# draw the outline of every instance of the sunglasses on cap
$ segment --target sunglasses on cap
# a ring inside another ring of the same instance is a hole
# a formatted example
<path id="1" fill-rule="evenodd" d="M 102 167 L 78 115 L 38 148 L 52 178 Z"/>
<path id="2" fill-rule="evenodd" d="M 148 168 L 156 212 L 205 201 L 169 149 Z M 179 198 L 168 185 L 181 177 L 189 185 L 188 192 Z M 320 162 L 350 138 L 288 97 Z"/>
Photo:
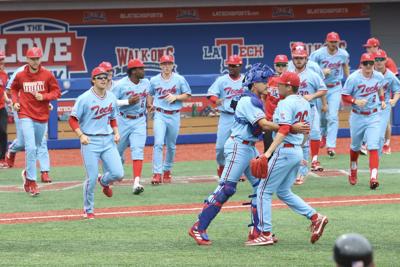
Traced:
<path id="1" fill-rule="evenodd" d="M 375 58 L 376 63 L 377 62 L 381 62 L 386 60 L 386 58 Z"/>
<path id="2" fill-rule="evenodd" d="M 94 79 L 99 80 L 108 80 L 108 76 L 102 75 L 94 77 Z"/>
<path id="3" fill-rule="evenodd" d="M 278 67 L 287 67 L 288 64 L 286 63 L 276 63 L 275 66 Z"/>
<path id="4" fill-rule="evenodd" d="M 374 61 L 366 61 L 362 62 L 362 64 L 363 66 L 374 65 Z"/>

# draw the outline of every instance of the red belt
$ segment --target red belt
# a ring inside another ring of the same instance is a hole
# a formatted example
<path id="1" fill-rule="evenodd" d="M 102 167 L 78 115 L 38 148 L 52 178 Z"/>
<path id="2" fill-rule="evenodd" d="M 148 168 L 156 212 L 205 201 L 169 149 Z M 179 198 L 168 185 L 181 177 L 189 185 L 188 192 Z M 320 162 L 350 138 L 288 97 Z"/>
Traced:
<path id="1" fill-rule="evenodd" d="M 121 112 L 120 115 L 126 118 L 131 119 L 136 119 L 144 116 L 144 113 L 142 113 L 138 115 L 127 115 L 129 114 L 125 115 L 125 114 Z"/>
<path id="2" fill-rule="evenodd" d="M 353 112 L 357 114 L 365 115 L 369 115 L 374 113 L 378 111 L 378 109 L 376 108 L 371 111 L 365 112 L 358 111 L 354 109 L 352 109 L 352 113 Z"/>
<path id="3" fill-rule="evenodd" d="M 246 145 L 255 146 L 255 142 L 246 140 L 243 140 L 241 143 Z M 232 136 L 229 137 L 234 140 L 236 139 Z"/>
<path id="4" fill-rule="evenodd" d="M 292 148 L 296 145 L 290 143 L 286 143 L 282 146 L 285 148 Z"/>
<path id="5" fill-rule="evenodd" d="M 327 84 L 326 87 L 328 88 L 332 88 L 336 86 L 342 84 L 339 82 L 338 82 L 331 84 Z"/>
<path id="6" fill-rule="evenodd" d="M 158 108 L 155 108 L 156 111 L 166 114 L 170 115 L 175 114 L 181 111 L 179 110 L 170 110 L 172 111 L 168 110 L 166 110 L 156 107 Z"/>

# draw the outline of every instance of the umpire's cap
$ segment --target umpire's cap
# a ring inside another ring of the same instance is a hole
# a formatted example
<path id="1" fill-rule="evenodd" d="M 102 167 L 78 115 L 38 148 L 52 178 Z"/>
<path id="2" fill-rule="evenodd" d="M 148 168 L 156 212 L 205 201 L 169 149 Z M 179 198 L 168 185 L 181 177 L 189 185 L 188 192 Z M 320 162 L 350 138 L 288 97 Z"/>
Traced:
<path id="1" fill-rule="evenodd" d="M 334 248 L 334 259 L 338 266 L 345 267 L 360 266 L 370 266 L 373 261 L 373 255 L 372 246 L 366 238 L 359 234 L 353 233 L 343 234 L 336 240 Z"/>

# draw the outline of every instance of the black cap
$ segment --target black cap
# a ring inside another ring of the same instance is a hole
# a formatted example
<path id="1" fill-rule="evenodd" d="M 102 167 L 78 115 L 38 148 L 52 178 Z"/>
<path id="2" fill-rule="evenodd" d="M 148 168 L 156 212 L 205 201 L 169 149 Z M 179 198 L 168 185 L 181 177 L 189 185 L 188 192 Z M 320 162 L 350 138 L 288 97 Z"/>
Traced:
<path id="1" fill-rule="evenodd" d="M 334 248 L 334 258 L 336 262 L 339 266 L 347 267 L 358 266 L 369 266 L 373 261 L 373 255 L 372 246 L 366 238 L 359 234 L 353 233 L 349 233 L 341 236 L 336 240 Z"/>

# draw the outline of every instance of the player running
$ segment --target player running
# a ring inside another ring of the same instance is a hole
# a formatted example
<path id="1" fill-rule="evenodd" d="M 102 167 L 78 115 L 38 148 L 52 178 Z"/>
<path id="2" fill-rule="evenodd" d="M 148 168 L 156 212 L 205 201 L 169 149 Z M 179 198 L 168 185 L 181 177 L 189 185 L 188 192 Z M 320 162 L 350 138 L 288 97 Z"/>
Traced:
<path id="1" fill-rule="evenodd" d="M 142 61 L 138 59 L 133 59 L 128 62 L 127 71 L 127 76 L 118 81 L 113 87 L 112 91 L 117 99 L 118 106 L 120 106 L 120 114 L 117 118 L 121 139 L 117 147 L 123 163 L 124 152 L 129 145 L 130 145 L 133 170 L 133 179 L 134 181 L 132 190 L 134 194 L 139 194 L 144 191 L 144 187 L 140 184 L 144 155 L 144 148 L 146 140 L 146 132 L 147 128 L 146 117 L 146 99 L 150 84 L 149 80 L 144 78 L 145 74 L 144 69 L 144 65 Z"/>
<path id="2" fill-rule="evenodd" d="M 219 179 L 223 171 L 225 162 L 224 149 L 224 144 L 231 134 L 231 130 L 234 122 L 234 111 L 231 105 L 232 100 L 235 96 L 240 95 L 244 92 L 242 85 L 242 81 L 244 76 L 240 74 L 242 63 L 242 58 L 236 55 L 231 55 L 227 61 L 229 73 L 225 75 L 218 77 L 208 90 L 207 95 L 208 99 L 214 104 L 216 104 L 221 114 L 220 115 L 218 124 L 216 146 L 216 159 L 218 166 L 217 172 Z"/>
<path id="3" fill-rule="evenodd" d="M 11 88 L 13 107 L 18 114 L 21 130 L 25 145 L 26 163 L 26 168 L 22 171 L 22 175 L 24 182 L 24 190 L 34 196 L 38 195 L 40 192 L 36 182 L 37 178 L 36 173 L 36 162 L 38 158 L 37 149 L 42 144 L 47 128 L 47 124 L 49 117 L 49 101 L 58 99 L 61 95 L 57 81 L 52 73 L 48 70 L 41 66 L 42 49 L 34 47 L 27 50 L 26 56 L 28 64 L 25 66 L 23 71 L 17 73 L 12 83 Z"/>
<path id="4" fill-rule="evenodd" d="M 151 182 L 154 186 L 163 183 L 171 183 L 172 178 L 171 174 L 176 150 L 176 142 L 180 127 L 180 110 L 184 101 L 190 98 L 191 92 L 189 85 L 183 76 L 173 72 L 174 64 L 174 57 L 171 55 L 165 55 L 160 58 L 161 73 L 155 76 L 150 79 L 150 87 L 148 103 L 149 107 L 155 111 L 153 124 L 154 136 L 153 161 L 153 177 Z M 166 146 L 166 158 L 163 165 L 163 149 L 164 143 Z"/>
<path id="5" fill-rule="evenodd" d="M 69 121 L 70 126 L 80 139 L 82 156 L 86 171 L 86 179 L 83 187 L 84 209 L 84 218 L 89 219 L 94 219 L 94 191 L 97 180 L 102 187 L 104 194 L 108 197 L 112 197 L 113 192 L 110 186 L 114 181 L 122 181 L 124 174 L 122 163 L 116 145 L 120 140 L 116 117 L 118 112 L 116 99 L 114 95 L 107 91 L 108 74 L 106 70 L 100 67 L 95 67 L 91 73 L 93 87 L 78 97 L 74 105 Z M 98 166 L 99 159 L 102 161 L 108 171 L 102 175 L 99 175 Z"/>
<path id="6" fill-rule="evenodd" d="M 361 69 L 355 71 L 349 76 L 342 90 L 342 97 L 343 101 L 352 105 L 352 111 L 350 117 L 350 132 L 351 136 L 350 159 L 350 174 L 348 178 L 351 185 L 357 184 L 357 163 L 362 142 L 364 135 L 366 135 L 366 140 L 369 152 L 370 182 L 370 188 L 375 189 L 379 186 L 378 177 L 379 157 L 378 152 L 381 134 L 380 123 L 383 119 L 381 110 L 386 108 L 384 93 L 382 86 L 384 81 L 384 76 L 373 68 L 375 61 L 374 55 L 364 53 L 361 57 Z"/>
<path id="7" fill-rule="evenodd" d="M 272 232 L 272 223 L 271 219 L 272 209 L 272 196 L 275 192 L 279 199 L 285 203 L 293 210 L 297 213 L 306 217 L 311 220 L 311 243 L 318 241 L 321 236 L 328 221 L 327 217 L 318 213 L 298 196 L 290 190 L 296 177 L 303 155 L 301 147 L 306 142 L 307 138 L 304 134 L 294 134 L 290 132 L 290 127 L 299 122 L 311 123 L 310 117 L 311 111 L 309 102 L 298 94 L 298 89 L 300 85 L 300 78 L 296 73 L 290 72 L 285 72 L 278 81 L 279 94 L 285 98 L 279 102 L 274 115 L 274 123 L 279 125 L 279 129 L 272 144 L 265 153 L 266 158 L 272 157 L 269 163 L 267 179 L 262 179 L 257 190 L 257 202 L 260 234 L 257 238 L 247 241 L 244 245 L 252 246 L 274 245 L 274 238 Z"/>

